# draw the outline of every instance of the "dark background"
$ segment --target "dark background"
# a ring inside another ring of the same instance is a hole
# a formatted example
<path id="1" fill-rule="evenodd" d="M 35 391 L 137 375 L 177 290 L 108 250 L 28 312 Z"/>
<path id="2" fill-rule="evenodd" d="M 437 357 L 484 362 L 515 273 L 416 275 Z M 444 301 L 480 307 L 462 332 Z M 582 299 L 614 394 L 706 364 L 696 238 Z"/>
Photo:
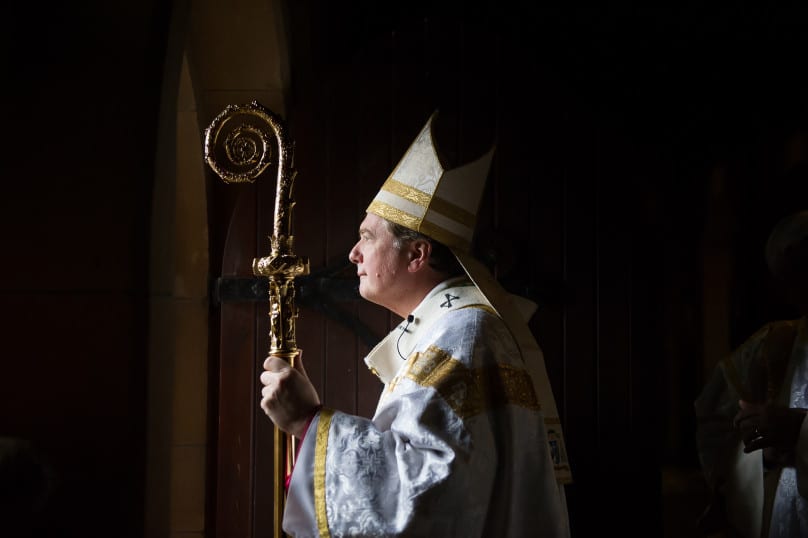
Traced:
<path id="1" fill-rule="evenodd" d="M 504 280 L 546 305 L 537 327 L 560 401 L 577 482 L 569 494 L 574 535 L 587 537 L 610 510 L 609 528 L 648 528 L 648 535 L 660 535 L 665 524 L 686 529 L 703 493 L 697 483 L 692 402 L 704 380 L 704 365 L 717 359 L 703 356 L 704 262 L 712 247 L 704 230 L 720 229 L 718 247 L 729 254 L 728 345 L 735 346 L 763 322 L 794 313 L 769 291 L 761 252 L 767 233 L 779 217 L 806 206 L 806 10 L 802 8 L 546 9 L 519 2 L 475 6 L 445 3 L 384 8 L 361 2 L 339 7 L 302 2 L 290 4 L 295 94 L 289 113 L 303 171 L 321 166 L 315 151 L 304 152 L 306 136 L 314 146 L 328 98 L 311 65 L 330 66 L 329 77 L 348 64 L 352 73 L 389 61 L 384 46 L 392 46 L 408 62 L 433 64 L 437 81 L 454 62 L 428 48 L 403 49 L 420 32 L 451 28 L 451 32 L 425 35 L 424 43 L 467 39 L 464 73 L 481 72 L 481 80 L 501 79 L 494 118 L 506 141 L 492 190 L 505 196 L 481 214 L 497 233 L 519 228 L 505 201 L 536 197 L 531 225 L 538 243 L 506 242 L 514 253 L 530 252 L 528 265 L 510 265 L 504 252 L 496 252 Z M 17 4 L 5 8 L 2 37 L 4 121 L 0 221 L 3 255 L 0 277 L 0 435 L 31 440 L 51 470 L 52 497 L 47 511 L 31 520 L 49 536 L 138 536 L 142 534 L 145 452 L 146 367 L 149 219 L 163 69 L 171 12 L 167 1 L 117 6 L 94 1 L 76 6 Z M 612 343 L 612 349 L 633 349 L 630 383 L 609 366 L 612 355 L 595 352 L 609 338 L 611 319 L 630 319 L 631 341 Z M 470 92 L 470 100 L 445 113 L 459 122 L 479 105 L 483 122 L 487 94 Z M 398 138 L 386 158 L 404 148 L 424 114 L 397 123 Z M 358 107 L 332 119 L 344 127 L 380 125 Z M 29 515 L 10 504 L 16 478 L 0 474 L 0 502 L 23 518 Z M 426 113 L 459 88 L 437 85 L 434 94 L 414 107 Z M 575 249 L 589 240 L 596 255 L 585 256 Z M 557 336 L 576 324 L 592 330 Z M 520 171 L 532 181 L 521 187 L 513 177 Z M 379 87 L 407 87 L 392 79 Z"/>

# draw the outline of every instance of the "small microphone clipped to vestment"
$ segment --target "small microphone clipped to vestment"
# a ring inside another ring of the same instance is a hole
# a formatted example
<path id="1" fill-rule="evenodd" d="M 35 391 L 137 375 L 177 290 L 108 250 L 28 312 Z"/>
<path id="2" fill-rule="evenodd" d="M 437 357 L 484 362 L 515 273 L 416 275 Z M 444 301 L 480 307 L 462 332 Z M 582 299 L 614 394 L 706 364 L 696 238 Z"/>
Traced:
<path id="1" fill-rule="evenodd" d="M 399 337 L 397 341 L 396 348 L 397 346 L 397 351 L 402 360 L 407 360 L 401 353 L 399 348 L 400 340 L 404 333 L 409 332 L 408 329 L 409 325 L 414 321 L 414 315 L 409 314 L 406 319 L 406 325 L 402 328 L 402 332 Z"/>

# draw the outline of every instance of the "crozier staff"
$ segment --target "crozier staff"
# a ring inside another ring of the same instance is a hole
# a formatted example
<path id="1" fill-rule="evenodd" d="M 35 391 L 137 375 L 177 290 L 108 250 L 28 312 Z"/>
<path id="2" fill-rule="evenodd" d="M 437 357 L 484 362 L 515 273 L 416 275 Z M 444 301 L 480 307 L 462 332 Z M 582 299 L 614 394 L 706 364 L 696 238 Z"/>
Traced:
<path id="1" fill-rule="evenodd" d="M 487 270 L 469 255 L 477 212 L 494 149 L 477 160 L 450 170 L 444 169 L 434 145 L 432 130 L 433 114 L 369 206 L 348 259 L 356 265 L 361 296 L 398 314 L 404 321 L 370 352 L 364 361 L 386 386 L 372 420 L 323 407 L 299 360 L 295 368 L 275 356 L 265 361 L 261 407 L 279 428 L 303 440 L 290 481 L 283 530 L 294 536 L 322 536 L 569 537 L 564 485 L 570 478 L 560 423 L 541 352 L 511 296 L 504 292 Z"/>

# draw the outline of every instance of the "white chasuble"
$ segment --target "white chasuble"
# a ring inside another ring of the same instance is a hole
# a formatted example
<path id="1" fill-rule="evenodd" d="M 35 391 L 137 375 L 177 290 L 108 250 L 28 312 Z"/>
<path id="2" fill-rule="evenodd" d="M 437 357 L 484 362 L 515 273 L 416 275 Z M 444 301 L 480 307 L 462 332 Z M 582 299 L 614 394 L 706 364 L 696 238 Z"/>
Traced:
<path id="1" fill-rule="evenodd" d="M 405 321 L 368 354 L 366 362 L 386 385 L 372 420 L 325 408 L 314 418 L 303 441 L 288 489 L 283 530 L 295 537 L 336 536 L 513 537 L 569 537 L 563 489 L 556 480 L 546 426 L 537 394 L 511 333 L 472 283 L 463 278 L 450 280 L 436 287 L 412 313 L 412 322 Z"/>
<path id="2" fill-rule="evenodd" d="M 729 356 L 719 363 L 695 403 L 696 416 L 699 420 L 697 435 L 700 462 L 707 482 L 718 495 L 715 502 L 723 502 L 729 526 L 736 536 L 747 538 L 786 538 L 808 536 L 808 420 L 804 420 L 791 462 L 783 466 L 764 464 L 762 449 L 745 454 L 740 433 L 733 428 L 733 419 L 739 410 L 739 400 L 756 401 L 761 374 L 758 364 L 785 361 L 783 379 L 773 385 L 777 390 L 772 396 L 776 403 L 793 408 L 808 408 L 808 320 L 804 317 L 797 320 L 787 320 L 768 323 L 752 335 Z M 791 338 L 782 338 L 783 334 L 790 334 Z"/>

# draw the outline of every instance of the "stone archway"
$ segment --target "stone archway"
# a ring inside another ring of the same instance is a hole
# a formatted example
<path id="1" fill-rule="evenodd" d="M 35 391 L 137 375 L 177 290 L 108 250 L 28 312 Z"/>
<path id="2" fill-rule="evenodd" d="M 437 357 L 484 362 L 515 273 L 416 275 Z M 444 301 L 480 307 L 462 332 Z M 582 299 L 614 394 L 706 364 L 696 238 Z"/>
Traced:
<path id="1" fill-rule="evenodd" d="M 228 104 L 258 100 L 282 113 L 288 73 L 281 1 L 258 0 L 235 5 L 212 2 L 177 3 L 174 10 L 165 68 L 152 212 L 152 235 L 151 239 L 147 474 L 145 527 L 147 536 L 203 536 L 210 533 L 211 464 L 210 398 L 217 380 L 209 378 L 210 369 L 209 312 L 210 252 L 208 178 L 202 155 L 202 134 L 206 125 Z"/>

